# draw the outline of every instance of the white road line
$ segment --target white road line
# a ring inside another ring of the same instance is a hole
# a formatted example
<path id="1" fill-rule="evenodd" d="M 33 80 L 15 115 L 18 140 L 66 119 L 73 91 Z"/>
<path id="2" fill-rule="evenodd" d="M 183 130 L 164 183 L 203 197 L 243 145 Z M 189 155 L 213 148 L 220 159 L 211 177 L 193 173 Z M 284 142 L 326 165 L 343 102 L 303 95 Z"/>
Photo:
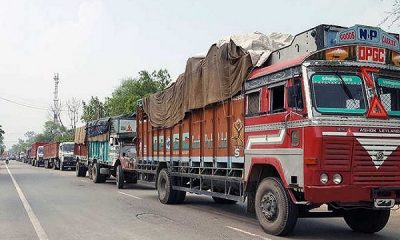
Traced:
<path id="1" fill-rule="evenodd" d="M 137 199 L 142 199 L 142 198 L 129 194 L 119 191 L 118 192 L 118 193 L 131 197 Z"/>
<path id="2" fill-rule="evenodd" d="M 241 229 L 229 226 L 226 226 L 227 228 L 243 233 L 251 236 L 260 238 L 266 240 L 272 240 L 269 238 L 263 237 L 263 236 L 251 233 Z"/>
<path id="3" fill-rule="evenodd" d="M 30 205 L 24 195 L 21 189 L 16 181 L 13 176 L 7 165 L 6 166 L 7 170 L 13 182 L 19 196 L 27 213 L 30 220 L 34 228 L 39 239 L 40 240 L 48 240 L 48 237 L 46 233 L 42 227 L 38 219 L 34 213 Z"/>

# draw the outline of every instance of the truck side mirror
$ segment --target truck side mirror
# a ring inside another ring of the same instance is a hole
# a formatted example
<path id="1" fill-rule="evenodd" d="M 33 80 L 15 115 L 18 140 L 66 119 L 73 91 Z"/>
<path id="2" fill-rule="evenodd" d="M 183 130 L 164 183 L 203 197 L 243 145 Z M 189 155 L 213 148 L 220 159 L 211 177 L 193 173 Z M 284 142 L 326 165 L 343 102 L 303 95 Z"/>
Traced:
<path id="1" fill-rule="evenodd" d="M 297 110 L 299 109 L 303 109 L 303 102 L 301 89 L 301 85 L 294 85 L 290 87 L 288 87 L 288 106 Z"/>

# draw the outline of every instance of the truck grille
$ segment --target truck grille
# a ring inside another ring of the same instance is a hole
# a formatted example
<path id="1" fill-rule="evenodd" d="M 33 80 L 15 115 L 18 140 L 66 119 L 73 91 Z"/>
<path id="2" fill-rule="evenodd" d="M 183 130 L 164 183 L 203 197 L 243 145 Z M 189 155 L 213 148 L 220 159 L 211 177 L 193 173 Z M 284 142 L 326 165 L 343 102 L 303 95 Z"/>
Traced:
<path id="1" fill-rule="evenodd" d="M 400 173 L 398 172 L 364 172 L 360 173 L 353 173 L 352 177 L 353 179 L 353 184 L 360 185 L 393 185 L 400 186 Z"/>
<path id="2" fill-rule="evenodd" d="M 355 138 L 354 145 L 352 167 L 353 175 L 352 173 L 353 184 L 360 185 L 391 185 L 400 186 L 400 152 L 399 150 L 400 140 L 394 139 L 382 139 L 360 138 Z"/>
<path id="3" fill-rule="evenodd" d="M 333 137 L 328 137 L 323 139 L 323 158 L 322 158 L 324 169 L 329 170 L 341 170 L 343 171 L 350 170 L 351 163 L 351 159 L 353 147 L 353 138 Z"/>
<path id="4" fill-rule="evenodd" d="M 359 138 L 354 141 L 353 162 L 352 166 L 354 171 L 360 172 L 363 171 L 367 172 L 373 170 L 381 172 L 385 171 L 398 172 L 399 174 L 400 168 L 400 152 L 398 151 L 398 147 L 400 144 L 400 140 L 392 139 L 377 139 Z"/>

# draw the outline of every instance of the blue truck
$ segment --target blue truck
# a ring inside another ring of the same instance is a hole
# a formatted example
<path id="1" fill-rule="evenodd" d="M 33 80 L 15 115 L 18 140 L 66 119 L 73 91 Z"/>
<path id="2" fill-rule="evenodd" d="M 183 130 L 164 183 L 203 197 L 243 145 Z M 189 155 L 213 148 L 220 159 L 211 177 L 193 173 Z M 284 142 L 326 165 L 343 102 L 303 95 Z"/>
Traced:
<path id="1" fill-rule="evenodd" d="M 136 125 L 135 114 L 104 118 L 88 122 L 85 127 L 85 131 L 81 130 L 75 134 L 86 135 L 83 137 L 75 136 L 75 144 L 87 146 L 87 152 L 85 157 L 81 155 L 77 157 L 76 174 L 77 178 L 86 176 L 86 171 L 94 183 L 102 183 L 112 176 L 116 177 L 116 184 L 118 188 L 123 188 L 125 183 L 137 183 L 137 173 L 133 170 L 136 157 L 136 148 L 134 143 L 136 135 Z M 80 142 L 76 139 L 86 139 Z"/>

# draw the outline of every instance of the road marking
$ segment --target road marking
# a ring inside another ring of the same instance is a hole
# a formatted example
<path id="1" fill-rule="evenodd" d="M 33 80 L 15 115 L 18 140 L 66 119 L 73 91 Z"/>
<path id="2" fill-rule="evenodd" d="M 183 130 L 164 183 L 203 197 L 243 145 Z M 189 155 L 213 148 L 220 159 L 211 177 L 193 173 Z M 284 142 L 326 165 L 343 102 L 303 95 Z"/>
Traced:
<path id="1" fill-rule="evenodd" d="M 42 227 L 38 219 L 34 213 L 32 209 L 24 195 L 21 189 L 16 181 L 13 176 L 7 165 L 6 166 L 7 170 L 12 180 L 14 185 L 26 211 L 31 222 L 34 228 L 39 239 L 40 240 L 48 240 L 48 237 L 46 233 Z"/>
<path id="2" fill-rule="evenodd" d="M 263 236 L 248 232 L 244 230 L 237 228 L 229 226 L 226 226 L 227 228 L 243 233 L 251 236 L 260 238 L 266 240 L 272 240 L 269 238 L 263 237 Z"/>
<path id="3" fill-rule="evenodd" d="M 142 199 L 142 198 L 129 194 L 119 191 L 118 192 L 118 193 L 131 197 L 137 199 Z"/>

